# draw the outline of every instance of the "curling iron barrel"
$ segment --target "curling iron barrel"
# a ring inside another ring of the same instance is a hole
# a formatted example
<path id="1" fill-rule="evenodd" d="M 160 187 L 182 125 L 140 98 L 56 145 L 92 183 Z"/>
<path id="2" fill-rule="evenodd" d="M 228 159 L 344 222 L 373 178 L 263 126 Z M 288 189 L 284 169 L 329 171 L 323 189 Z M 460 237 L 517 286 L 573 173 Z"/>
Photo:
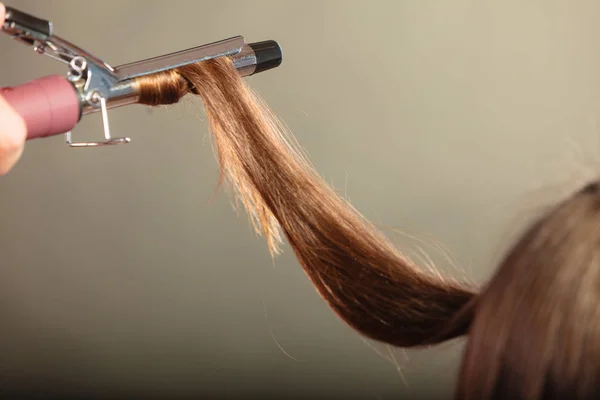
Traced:
<path id="1" fill-rule="evenodd" d="M 73 147 L 88 147 L 113 144 L 128 143 L 130 138 L 111 138 L 107 113 L 109 109 L 135 104 L 139 101 L 139 87 L 136 82 L 137 78 L 187 65 L 225 56 L 229 57 L 242 77 L 248 76 L 278 67 L 282 61 L 282 50 L 276 41 L 268 41 L 246 44 L 243 37 L 239 36 L 178 52 L 119 66 L 114 68 L 89 53 L 52 34 L 52 23 L 7 7 L 6 21 L 1 30 L 9 34 L 13 38 L 33 47 L 36 53 L 46 55 L 67 65 L 69 69 L 67 76 L 53 75 L 34 80 L 19 86 L 0 88 L 0 92 L 25 120 L 28 130 L 28 140 L 65 133 L 67 143 Z M 105 139 L 101 142 L 75 143 L 71 142 L 71 131 L 83 116 L 102 111 Z"/>

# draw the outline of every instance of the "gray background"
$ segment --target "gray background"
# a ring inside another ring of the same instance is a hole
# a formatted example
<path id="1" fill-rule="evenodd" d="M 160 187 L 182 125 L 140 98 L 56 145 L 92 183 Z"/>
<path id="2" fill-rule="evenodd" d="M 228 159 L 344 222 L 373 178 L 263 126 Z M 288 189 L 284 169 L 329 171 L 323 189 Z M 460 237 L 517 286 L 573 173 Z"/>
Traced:
<path id="1" fill-rule="evenodd" d="M 600 5 L 597 1 L 507 0 L 492 2 L 470 0 L 388 1 L 299 1 L 11 0 L 7 3 L 54 21 L 57 33 L 116 65 L 241 34 L 251 41 L 277 39 L 285 51 L 283 66 L 248 80 L 291 128 L 321 174 L 369 218 L 381 225 L 402 248 L 426 265 L 419 249 L 431 256 L 439 269 L 484 283 L 513 236 L 532 215 L 592 175 L 596 167 L 600 68 Z M 244 214 L 236 215 L 222 191 L 210 202 L 217 179 L 217 166 L 197 103 L 187 102 L 173 107 L 150 110 L 137 106 L 111 111 L 112 133 L 132 136 L 133 144 L 99 149 L 68 149 L 59 137 L 28 143 L 22 160 L 10 174 L 0 179 L 0 316 L 0 388 L 28 388 L 44 392 L 131 396 L 135 398 L 224 397 L 274 394 L 317 398 L 338 395 L 364 399 L 448 397 L 453 389 L 462 344 L 457 342 L 424 350 L 401 351 L 363 341 L 329 310 L 305 277 L 289 248 L 273 263 L 263 240 L 254 235 Z M 8 86 L 51 73 L 64 73 L 62 66 L 0 36 L 0 85 Z M 84 119 L 74 133 L 80 139 L 100 138 L 102 134 L 99 115 Z"/>

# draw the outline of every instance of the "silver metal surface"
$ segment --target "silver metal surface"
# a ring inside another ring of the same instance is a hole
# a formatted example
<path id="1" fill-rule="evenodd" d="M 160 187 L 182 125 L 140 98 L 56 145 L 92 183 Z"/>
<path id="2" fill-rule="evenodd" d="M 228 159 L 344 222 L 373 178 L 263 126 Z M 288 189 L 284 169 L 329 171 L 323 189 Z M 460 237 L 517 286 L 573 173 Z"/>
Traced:
<path id="1" fill-rule="evenodd" d="M 70 132 L 65 133 L 65 143 L 72 147 L 94 147 L 110 145 L 125 144 L 130 142 L 130 138 L 111 138 L 108 117 L 108 110 L 106 101 L 97 91 L 91 94 L 89 102 L 92 103 L 99 103 L 102 114 L 105 141 L 99 142 L 72 142 L 72 136 Z"/>
<path id="2" fill-rule="evenodd" d="M 244 39 L 241 35 L 228 39 L 165 55 L 123 65 L 116 68 L 116 74 L 119 80 L 122 81 L 150 74 L 161 72 L 186 65 L 200 62 L 217 57 L 234 55 L 240 52 L 245 44 Z"/>
<path id="3" fill-rule="evenodd" d="M 254 50 L 249 45 L 245 45 L 239 53 L 235 55 L 230 57 L 232 59 L 233 63 L 239 74 L 243 77 L 252 75 L 255 71 L 257 62 L 257 59 Z"/>

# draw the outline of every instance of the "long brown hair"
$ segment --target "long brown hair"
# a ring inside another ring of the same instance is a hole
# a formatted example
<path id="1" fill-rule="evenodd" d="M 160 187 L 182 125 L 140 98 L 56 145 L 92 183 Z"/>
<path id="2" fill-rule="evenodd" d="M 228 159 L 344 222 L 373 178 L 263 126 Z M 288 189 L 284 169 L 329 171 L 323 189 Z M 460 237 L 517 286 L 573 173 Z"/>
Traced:
<path id="1" fill-rule="evenodd" d="M 517 243 L 484 293 L 480 297 L 470 285 L 423 271 L 409 261 L 367 220 L 323 181 L 298 149 L 287 131 L 259 98 L 243 81 L 228 58 L 224 57 L 138 79 L 142 104 L 153 105 L 175 103 L 189 92 L 199 95 L 202 99 L 214 139 L 221 170 L 221 182 L 226 182 L 248 213 L 258 233 L 263 233 L 273 254 L 277 254 L 283 237 L 287 239 L 302 266 L 320 294 L 344 321 L 364 336 L 397 346 L 422 346 L 441 342 L 469 333 L 470 337 L 456 394 L 457 399 L 484 399 L 507 398 L 549 399 L 560 390 L 571 390 L 572 398 L 584 399 L 590 388 L 595 389 L 592 377 L 597 376 L 596 370 L 581 361 L 583 357 L 594 357 L 598 348 L 595 312 L 596 268 L 589 267 L 596 259 L 594 249 L 586 247 L 600 239 L 593 218 L 599 197 L 589 190 L 563 205 L 537 224 Z"/>

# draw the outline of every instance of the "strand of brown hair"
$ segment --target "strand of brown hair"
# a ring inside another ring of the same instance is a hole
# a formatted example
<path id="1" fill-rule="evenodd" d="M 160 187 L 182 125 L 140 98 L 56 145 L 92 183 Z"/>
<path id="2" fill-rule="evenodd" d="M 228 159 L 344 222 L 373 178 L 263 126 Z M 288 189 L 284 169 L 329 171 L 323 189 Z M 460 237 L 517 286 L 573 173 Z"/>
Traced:
<path id="1" fill-rule="evenodd" d="M 465 334 L 470 324 L 471 313 L 458 313 L 474 296 L 474 292 L 451 279 L 445 279 L 422 271 L 410 262 L 369 222 L 320 178 L 303 156 L 292 144 L 289 135 L 269 109 L 245 83 L 229 59 L 224 57 L 139 79 L 142 105 L 173 104 L 192 90 L 201 96 L 215 142 L 223 180 L 228 182 L 251 217 L 257 232 L 264 232 L 272 254 L 278 253 L 283 232 L 302 266 L 320 294 L 343 320 L 366 337 L 398 346 L 419 346 L 446 340 Z M 443 335 L 438 334 L 445 327 Z"/>

